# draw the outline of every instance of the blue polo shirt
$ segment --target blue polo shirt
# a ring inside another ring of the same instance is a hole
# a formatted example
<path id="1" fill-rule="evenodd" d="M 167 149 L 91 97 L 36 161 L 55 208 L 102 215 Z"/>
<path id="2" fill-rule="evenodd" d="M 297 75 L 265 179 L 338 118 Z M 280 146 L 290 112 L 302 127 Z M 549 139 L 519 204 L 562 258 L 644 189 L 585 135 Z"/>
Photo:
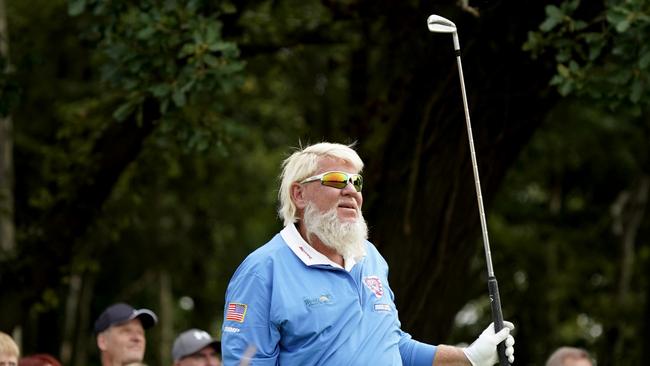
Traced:
<path id="1" fill-rule="evenodd" d="M 242 357 L 250 356 L 250 365 L 278 365 L 287 366 L 330 365 L 339 366 L 398 365 L 431 366 L 437 347 L 412 340 L 410 335 L 401 330 L 393 294 L 387 281 L 388 265 L 371 242 L 366 242 L 366 256 L 358 258 L 345 258 L 345 269 L 312 248 L 301 237 L 294 225 L 288 225 L 270 241 L 249 255 L 234 273 L 227 290 L 222 333 L 222 354 L 224 365 L 239 365 Z"/>

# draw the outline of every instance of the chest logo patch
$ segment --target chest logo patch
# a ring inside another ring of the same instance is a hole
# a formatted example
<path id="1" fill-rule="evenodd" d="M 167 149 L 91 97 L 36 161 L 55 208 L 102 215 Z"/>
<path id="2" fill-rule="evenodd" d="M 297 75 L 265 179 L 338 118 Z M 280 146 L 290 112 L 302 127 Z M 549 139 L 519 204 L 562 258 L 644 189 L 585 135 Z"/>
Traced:
<path id="1" fill-rule="evenodd" d="M 377 299 L 382 297 L 384 292 L 382 283 L 378 276 L 368 276 L 363 278 L 363 282 L 368 289 L 369 289 L 373 292 Z"/>
<path id="2" fill-rule="evenodd" d="M 328 294 L 321 294 L 321 295 L 314 297 L 305 297 L 303 300 L 306 306 L 308 307 L 312 307 L 322 305 L 327 305 L 332 304 L 332 295 Z"/>

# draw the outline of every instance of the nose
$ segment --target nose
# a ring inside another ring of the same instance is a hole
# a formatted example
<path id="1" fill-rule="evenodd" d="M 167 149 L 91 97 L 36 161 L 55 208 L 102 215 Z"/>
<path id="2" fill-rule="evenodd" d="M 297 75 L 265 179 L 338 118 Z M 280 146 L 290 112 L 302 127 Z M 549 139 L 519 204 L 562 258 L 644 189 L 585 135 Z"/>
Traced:
<path id="1" fill-rule="evenodd" d="M 341 190 L 342 194 L 347 195 L 353 194 L 357 192 L 353 184 L 351 179 L 348 179 L 348 180 L 345 187 L 342 189 Z"/>
<path id="2" fill-rule="evenodd" d="M 344 188 L 340 190 L 340 195 L 347 198 L 344 199 L 352 199 L 355 201 L 358 208 L 361 209 L 363 201 L 362 193 L 357 191 L 351 182 L 348 182 L 348 183 Z"/>

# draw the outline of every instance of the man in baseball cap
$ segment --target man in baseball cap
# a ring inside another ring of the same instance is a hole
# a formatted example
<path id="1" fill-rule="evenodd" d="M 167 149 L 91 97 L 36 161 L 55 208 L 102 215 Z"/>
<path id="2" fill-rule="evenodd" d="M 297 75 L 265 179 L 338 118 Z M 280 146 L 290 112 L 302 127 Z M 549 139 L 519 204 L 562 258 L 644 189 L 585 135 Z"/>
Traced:
<path id="1" fill-rule="evenodd" d="M 96 336 L 98 348 L 100 349 L 102 366 L 121 366 L 136 362 L 140 362 L 143 360 L 146 344 L 144 330 L 149 328 L 157 323 L 157 317 L 154 312 L 148 309 L 135 309 L 130 305 L 123 303 L 118 303 L 112 305 L 105 309 L 95 322 L 94 329 Z"/>
<path id="2" fill-rule="evenodd" d="M 174 360 L 174 366 L 221 366 L 221 358 L 220 360 L 221 347 L 220 342 L 216 340 L 205 331 L 198 329 L 190 329 L 180 334 L 175 340 L 172 349 L 172 356 Z"/>

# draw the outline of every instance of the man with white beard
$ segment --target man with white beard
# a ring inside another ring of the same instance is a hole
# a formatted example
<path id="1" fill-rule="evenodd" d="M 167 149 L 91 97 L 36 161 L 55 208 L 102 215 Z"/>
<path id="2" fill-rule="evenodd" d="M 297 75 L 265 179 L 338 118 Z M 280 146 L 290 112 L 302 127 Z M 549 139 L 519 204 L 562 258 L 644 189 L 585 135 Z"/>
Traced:
<path id="1" fill-rule="evenodd" d="M 224 365 L 355 365 L 361 366 L 406 365 L 422 366 L 437 365 L 494 365 L 498 360 L 496 345 L 506 340 L 506 353 L 513 363 L 514 339 L 509 334 L 514 327 L 511 322 L 505 322 L 506 327 L 496 334 L 492 324 L 467 349 L 443 345 L 434 346 L 413 340 L 409 334 L 401 330 L 393 293 L 388 282 L 388 265 L 371 242 L 367 242 L 368 230 L 361 212 L 363 200 L 361 192 L 363 162 L 351 146 L 331 143 L 318 143 L 295 152 L 284 161 L 279 194 L 280 202 L 279 214 L 284 220 L 284 229 L 245 259 L 233 276 L 227 289 L 222 332 L 222 353 Z"/>

